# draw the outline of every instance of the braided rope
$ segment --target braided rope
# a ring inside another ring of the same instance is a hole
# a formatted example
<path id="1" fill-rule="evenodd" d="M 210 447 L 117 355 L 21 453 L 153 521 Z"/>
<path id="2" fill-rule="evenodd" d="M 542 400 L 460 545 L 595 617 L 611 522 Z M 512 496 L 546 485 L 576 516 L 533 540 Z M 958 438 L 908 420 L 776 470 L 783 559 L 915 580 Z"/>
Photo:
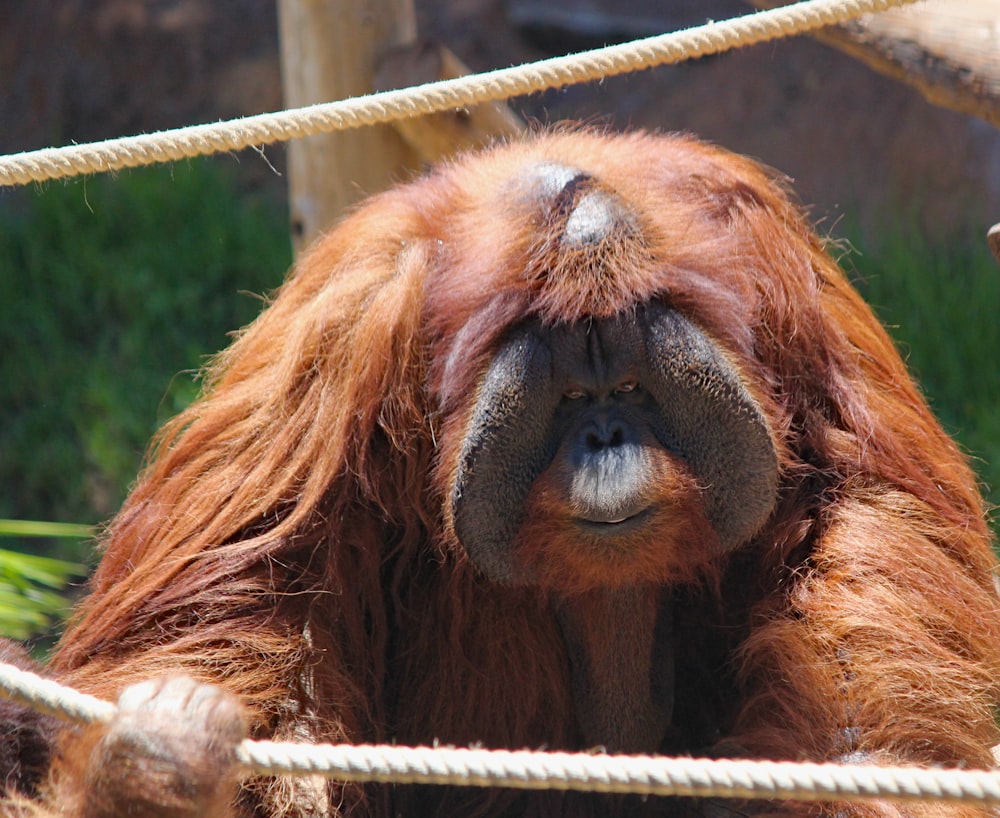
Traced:
<path id="1" fill-rule="evenodd" d="M 475 75 L 270 114 L 263 114 L 219 123 L 186 127 L 157 133 L 15 154 L 0 158 L 0 185 L 25 184 L 81 174 L 114 170 L 239 149 L 479 104 L 695 58 L 809 31 L 869 13 L 915 2 L 911 0 L 807 0 L 799 3 L 637 41 Z"/>
<path id="2" fill-rule="evenodd" d="M 255 773 L 318 774 L 337 779 L 364 782 L 443 784 L 466 786 L 569 790 L 666 796 L 684 796 L 815 801 L 870 800 L 910 801 L 928 799 L 1000 804 L 1000 772 L 783 762 L 554 753 L 443 748 L 400 747 L 389 745 L 308 745 L 268 742 L 244 742 L 238 750 L 238 759 Z"/>
<path id="3" fill-rule="evenodd" d="M 799 800 L 803 801 L 868 800 L 911 801 L 925 799 L 1000 804 L 1000 772 L 739 760 L 721 760 L 415 747 L 384 745 L 314 745 L 244 740 L 237 748 L 237 758 L 248 774 L 320 775 L 344 781 L 567 790 L 654 795 Z M 113 716 L 116 706 L 10 665 L 0 664 L 0 695 L 75 722 L 107 721 Z"/>
<path id="4" fill-rule="evenodd" d="M 112 719 L 116 711 L 115 705 L 87 694 L 79 692 L 12 665 L 0 663 L 0 696 L 22 703 L 38 711 L 66 720 L 78 723 L 106 722 Z"/>

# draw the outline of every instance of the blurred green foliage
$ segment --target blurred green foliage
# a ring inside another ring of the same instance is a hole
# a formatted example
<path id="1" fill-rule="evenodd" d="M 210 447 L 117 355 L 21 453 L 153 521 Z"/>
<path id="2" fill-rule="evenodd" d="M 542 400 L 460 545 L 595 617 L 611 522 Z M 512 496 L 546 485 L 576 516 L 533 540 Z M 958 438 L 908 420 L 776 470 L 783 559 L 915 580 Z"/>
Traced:
<path id="1" fill-rule="evenodd" d="M 50 628 L 56 618 L 65 615 L 69 602 L 60 592 L 72 578 L 83 576 L 86 570 L 83 564 L 0 549 L 0 634 L 18 639 L 27 639 Z M 4 528 L 0 521 L 0 534 Z"/>
<path id="2" fill-rule="evenodd" d="M 227 334 L 251 321 L 262 307 L 260 296 L 279 286 L 292 259 L 286 214 L 279 203 L 240 187 L 231 170 L 219 161 L 205 159 L 6 192 L 0 200 L 0 443 L 0 517 L 95 524 L 112 515 L 138 471 L 147 444 L 156 427 L 191 401 L 199 389 L 196 374 L 208 357 L 228 344 Z M 81 563 L 90 560 L 92 541 L 44 539 L 25 540 L 9 533 L 0 544 L 25 554 L 43 554 Z M 18 626 L 0 610 L 0 632 L 15 633 Z M 47 585 L 36 572 L 34 590 Z"/>
<path id="3" fill-rule="evenodd" d="M 991 506 L 1000 505 L 1000 368 L 994 358 L 1000 345 L 1000 271 L 985 242 L 985 227 L 945 242 L 929 242 L 917 228 L 915 218 L 887 226 L 865 245 L 842 261 L 845 267 L 858 275 L 857 286 L 892 334 L 940 421 L 971 456 L 984 485 L 984 491 Z"/>

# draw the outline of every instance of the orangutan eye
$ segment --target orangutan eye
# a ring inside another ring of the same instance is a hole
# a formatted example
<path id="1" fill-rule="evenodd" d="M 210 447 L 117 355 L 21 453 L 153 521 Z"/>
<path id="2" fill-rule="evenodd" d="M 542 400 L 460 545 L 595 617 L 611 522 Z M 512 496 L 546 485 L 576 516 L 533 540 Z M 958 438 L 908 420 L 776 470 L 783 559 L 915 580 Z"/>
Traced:
<path id="1" fill-rule="evenodd" d="M 584 397 L 584 392 L 581 388 L 572 387 L 564 391 L 563 395 L 566 399 L 573 400 L 578 400 Z"/>
<path id="2" fill-rule="evenodd" d="M 638 383 L 633 380 L 627 380 L 619 384 L 615 389 L 615 393 L 627 393 L 635 391 L 638 387 Z"/>

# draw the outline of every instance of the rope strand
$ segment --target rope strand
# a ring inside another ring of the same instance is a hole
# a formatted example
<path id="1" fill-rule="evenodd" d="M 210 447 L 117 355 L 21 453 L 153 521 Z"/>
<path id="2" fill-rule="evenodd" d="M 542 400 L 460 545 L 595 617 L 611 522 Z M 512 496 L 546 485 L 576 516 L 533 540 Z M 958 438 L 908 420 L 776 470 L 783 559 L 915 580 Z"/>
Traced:
<path id="1" fill-rule="evenodd" d="M 739 760 L 722 760 L 420 747 L 400 747 L 392 745 L 320 745 L 244 740 L 237 747 L 237 758 L 246 774 L 308 776 L 316 774 L 344 781 L 567 790 L 651 795 L 830 801 L 890 800 L 895 801 L 933 800 L 1000 804 L 1000 772 Z M 13 666 L 0 664 L 0 695 L 79 724 L 111 720 L 116 706 Z"/>
<path id="2" fill-rule="evenodd" d="M 14 154 L 0 158 L 0 185 L 20 185 L 88 173 L 102 172 L 229 151 L 479 104 L 686 60 L 805 32 L 912 2 L 916 0 L 807 0 L 799 3 L 637 41 L 470 76 L 275 113 L 86 144 Z"/>
<path id="3" fill-rule="evenodd" d="M 81 693 L 13 665 L 0 663 L 0 697 L 16 701 L 40 712 L 79 724 L 111 721 L 116 711 L 115 705 L 87 694 Z"/>
<path id="4" fill-rule="evenodd" d="M 546 789 L 667 796 L 682 796 L 815 801 L 870 800 L 912 801 L 925 799 L 1000 804 L 1000 772 L 741 760 L 725 760 L 442 748 L 400 747 L 389 745 L 313 745 L 245 741 L 238 750 L 238 757 L 252 772 L 263 774 L 319 775 L 358 782 L 409 783 L 528 789 Z"/>

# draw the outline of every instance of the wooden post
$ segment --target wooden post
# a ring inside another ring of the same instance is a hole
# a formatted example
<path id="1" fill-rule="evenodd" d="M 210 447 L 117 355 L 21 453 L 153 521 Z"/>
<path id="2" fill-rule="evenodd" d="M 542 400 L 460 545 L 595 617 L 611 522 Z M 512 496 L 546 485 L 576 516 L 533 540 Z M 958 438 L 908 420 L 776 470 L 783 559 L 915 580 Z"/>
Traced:
<path id="1" fill-rule="evenodd" d="M 412 0 L 279 0 L 278 6 L 283 89 L 286 107 L 297 107 L 371 93 L 377 64 L 384 52 L 416 41 L 416 21 Z M 384 189 L 410 169 L 419 167 L 419 160 L 392 126 L 382 125 L 293 140 L 288 145 L 288 165 L 293 245 L 297 253 L 333 223 L 348 205 L 369 194 Z"/>
<path id="2" fill-rule="evenodd" d="M 432 164 L 459 151 L 480 147 L 499 137 L 512 138 L 527 132 L 523 122 L 503 101 L 493 101 L 474 106 L 412 118 L 397 120 L 391 123 L 424 163 Z M 418 42 L 388 52 L 378 65 L 375 80 L 376 90 L 380 91 L 433 82 L 468 75 L 469 70 L 454 53 L 442 45 L 430 42 Z"/>
<path id="3" fill-rule="evenodd" d="M 913 5 L 889 9 L 878 14 L 863 16 L 840 25 L 821 28 L 810 34 L 817 40 L 834 46 L 879 72 L 915 87 L 930 103 L 983 119 L 1000 128 L 1000 29 L 997 25 L 998 0 L 927 0 Z M 792 0 L 747 0 L 756 8 L 774 8 Z"/>

